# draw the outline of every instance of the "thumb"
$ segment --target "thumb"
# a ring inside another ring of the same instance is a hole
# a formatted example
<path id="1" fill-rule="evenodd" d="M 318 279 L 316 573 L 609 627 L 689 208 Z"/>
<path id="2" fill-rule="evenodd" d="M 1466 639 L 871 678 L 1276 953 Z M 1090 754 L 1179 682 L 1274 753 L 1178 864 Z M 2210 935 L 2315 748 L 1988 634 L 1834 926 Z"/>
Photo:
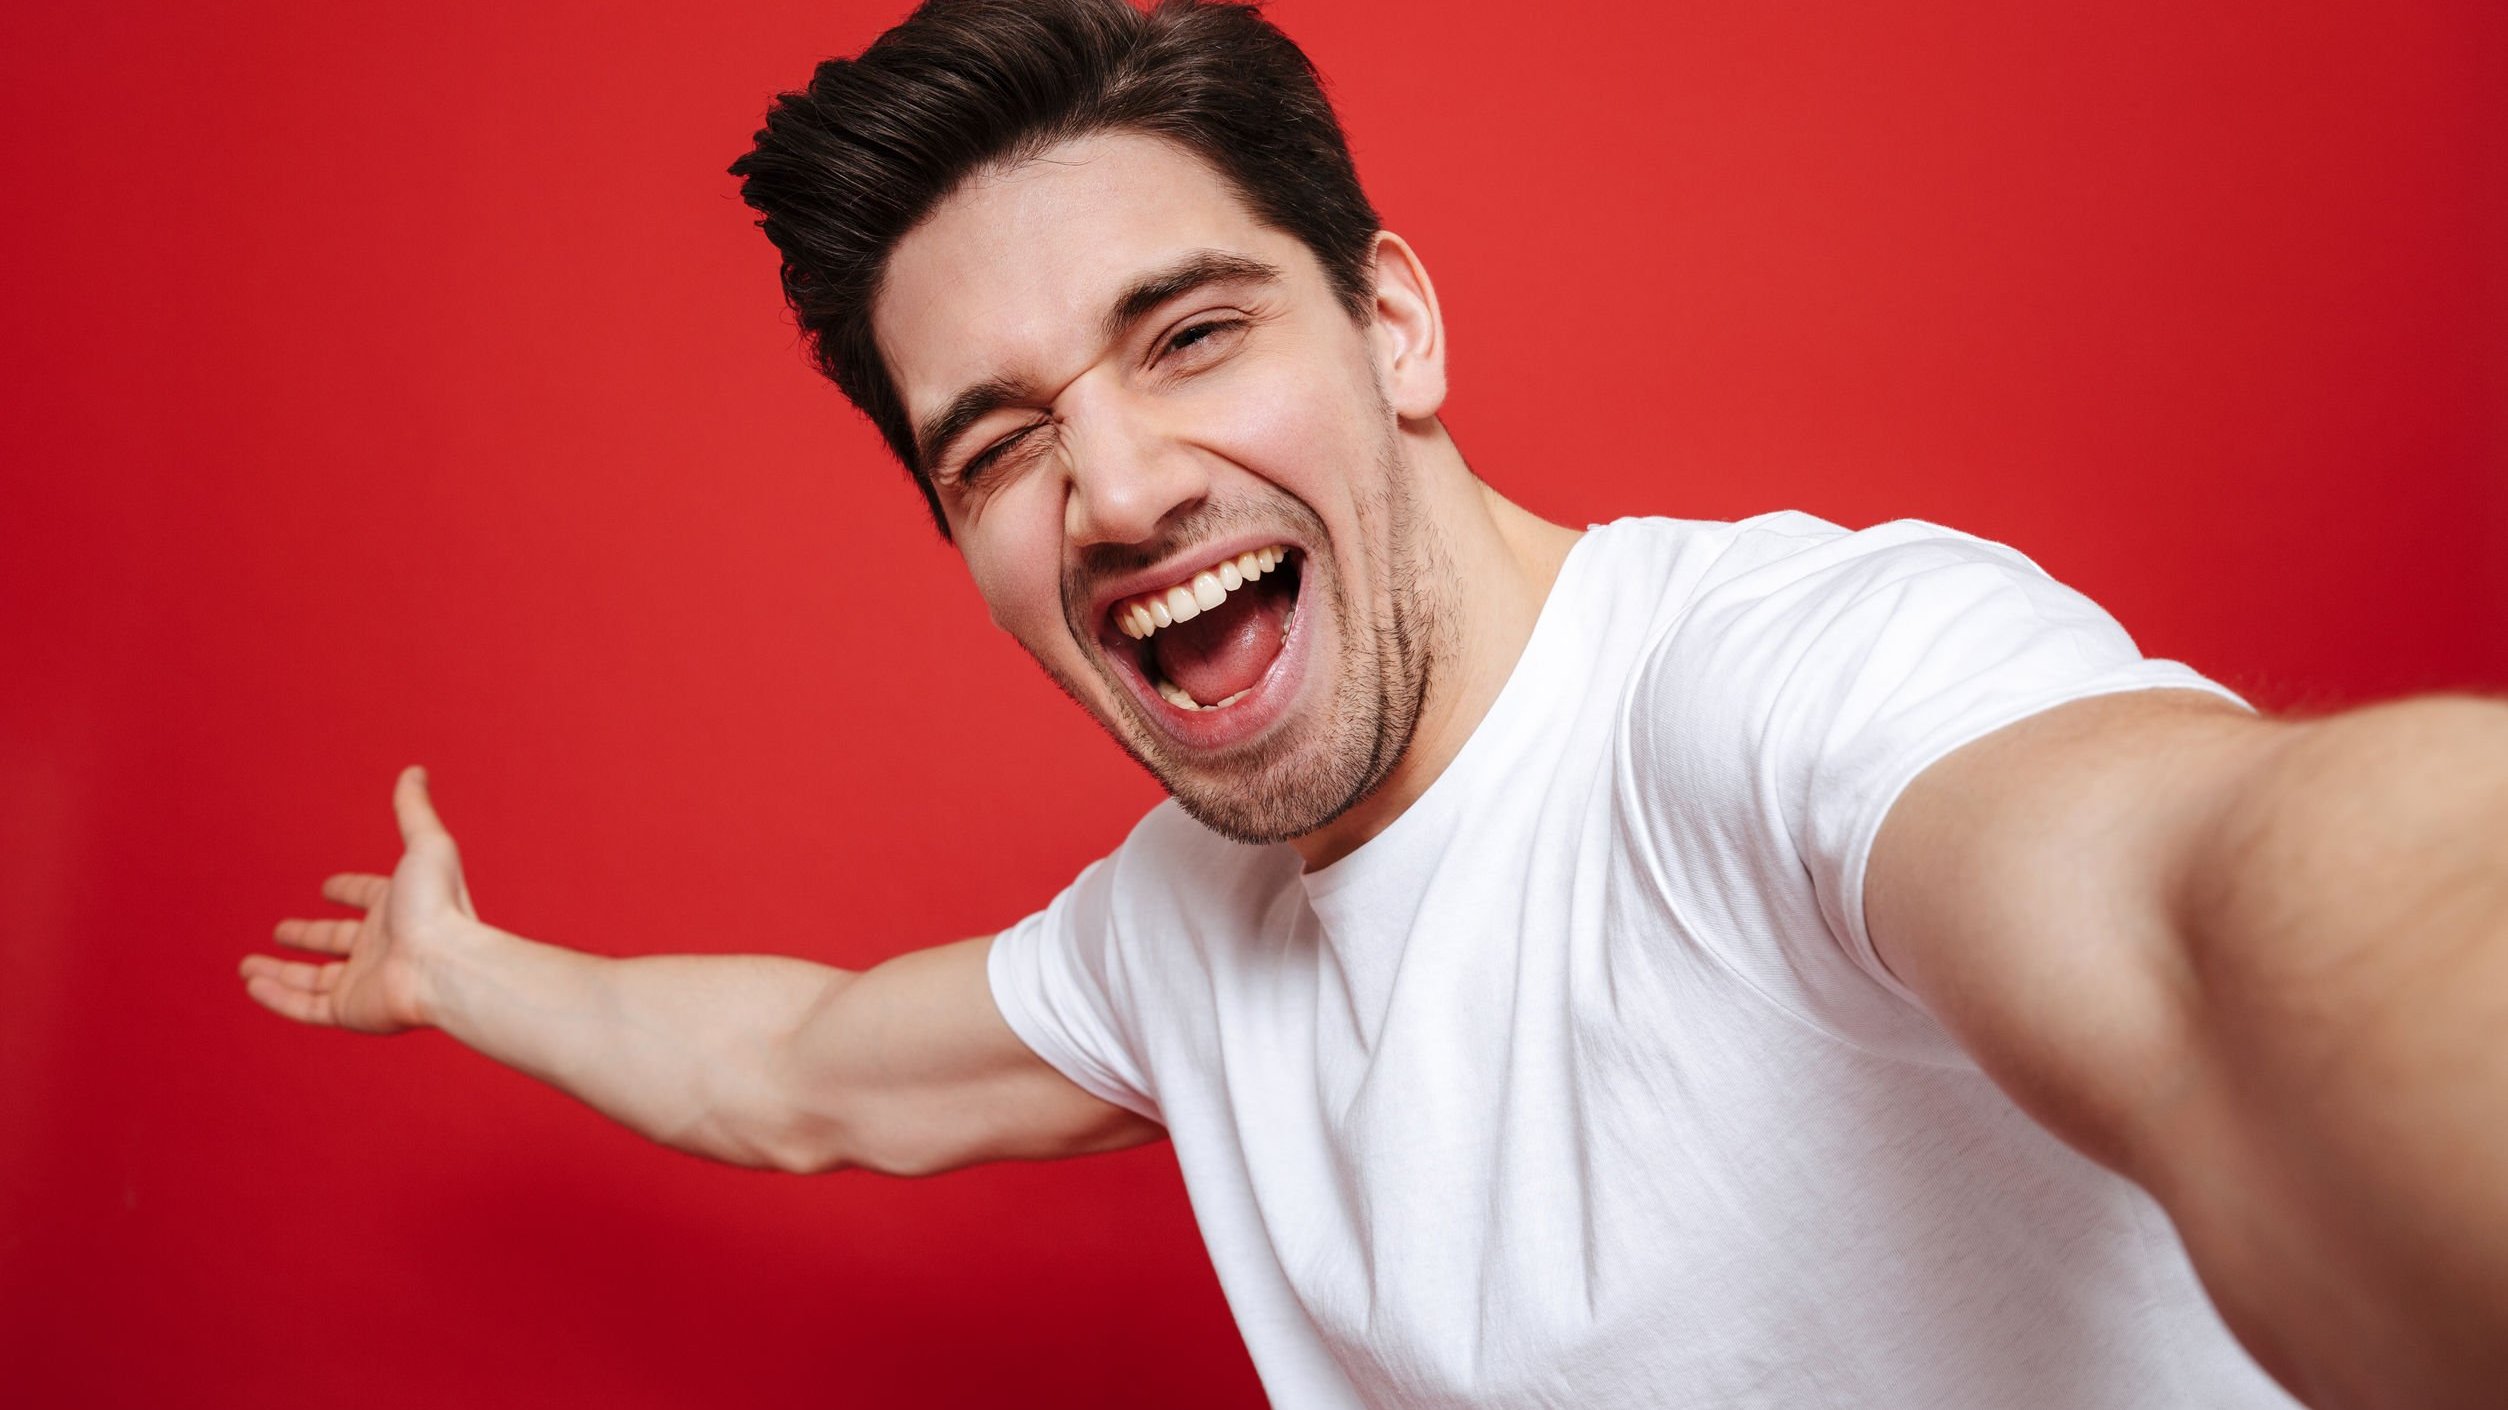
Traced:
<path id="1" fill-rule="evenodd" d="M 422 766 L 412 765 L 400 772 L 394 791 L 394 807 L 405 846 L 414 847 L 425 839 L 440 839 L 449 843 L 450 837 L 437 815 L 430 800 L 425 770 Z"/>

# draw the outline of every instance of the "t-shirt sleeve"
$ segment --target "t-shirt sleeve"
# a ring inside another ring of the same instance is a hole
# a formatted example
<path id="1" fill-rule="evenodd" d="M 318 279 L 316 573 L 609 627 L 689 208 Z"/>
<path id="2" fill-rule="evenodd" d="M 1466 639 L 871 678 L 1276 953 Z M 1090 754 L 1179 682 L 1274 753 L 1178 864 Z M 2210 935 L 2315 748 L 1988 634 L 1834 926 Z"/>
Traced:
<path id="1" fill-rule="evenodd" d="M 1672 787 L 1651 803 L 1676 886 L 1700 921 L 1696 927 L 1752 985 L 1827 1027 L 1872 1027 L 1873 989 L 1922 1008 L 1879 960 L 1863 915 L 1864 875 L 1872 845 L 1891 806 L 1917 774 L 1961 745 L 2058 703 L 2127 690 L 2183 687 L 2246 702 L 2179 662 L 2146 658 L 2112 616 L 2013 549 L 1921 521 L 1898 521 L 1854 534 L 1799 514 L 1746 524 L 1729 571 L 1714 576 L 1652 653 L 1639 687 L 1636 741 Z"/>
<path id="2" fill-rule="evenodd" d="M 1093 864 L 1047 906 L 997 935 L 988 953 L 988 975 L 994 1000 L 1008 1025 L 1039 1057 L 1093 1095 L 1155 1121 L 1163 1119 L 1141 1058 L 1138 1038 L 1122 1020 L 1129 983 L 1115 950 L 1112 895 L 1118 858 L 1110 857 Z"/>

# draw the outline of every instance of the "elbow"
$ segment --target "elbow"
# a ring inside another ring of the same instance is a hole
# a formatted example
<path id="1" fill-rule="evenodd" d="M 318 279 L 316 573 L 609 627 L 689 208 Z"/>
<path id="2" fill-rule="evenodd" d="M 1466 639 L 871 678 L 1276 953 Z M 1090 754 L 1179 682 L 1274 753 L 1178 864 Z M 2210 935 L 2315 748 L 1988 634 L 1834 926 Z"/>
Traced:
<path id="1" fill-rule="evenodd" d="M 858 1169 L 896 1178 L 917 1179 L 957 1170 L 972 1161 L 926 1137 L 919 1124 L 910 1119 L 880 1123 L 870 1129 L 856 1128 L 828 1144 L 832 1155 L 819 1169 Z"/>
<path id="2" fill-rule="evenodd" d="M 826 1093 L 788 1081 L 771 1063 L 726 1059 L 713 1064 L 700 1118 L 680 1132 L 659 1137 L 665 1144 L 740 1167 L 792 1174 L 822 1174 L 857 1166 L 848 1136 L 850 1126 L 840 1105 L 829 1103 Z"/>
<path id="3" fill-rule="evenodd" d="M 846 1167 L 866 1170 L 893 1178 L 920 1179 L 951 1172 L 962 1167 L 962 1162 L 937 1158 L 927 1155 L 919 1156 L 910 1155 L 880 1160 L 866 1160 Z"/>
<path id="4" fill-rule="evenodd" d="M 788 1110 L 770 1125 L 752 1126 L 752 1138 L 744 1143 L 744 1164 L 788 1174 L 820 1175 L 855 1169 L 900 1178 L 920 1178 L 953 1170 L 968 1162 L 951 1158 L 930 1143 L 906 1138 L 910 1133 L 892 1128 L 883 1135 L 872 1122 L 869 1128 L 821 1105 L 805 1110 Z"/>
<path id="5" fill-rule="evenodd" d="M 965 1144 L 963 1131 L 932 1111 L 929 1097 L 921 1101 L 901 1095 L 873 1095 L 856 1093 L 838 1109 L 824 1105 L 794 1131 L 790 1145 L 797 1167 L 807 1174 L 840 1170 L 861 1170 L 896 1178 L 919 1179 L 956 1170 L 988 1157 Z"/>
<path id="6" fill-rule="evenodd" d="M 744 1142 L 743 1164 L 787 1174 L 818 1175 L 859 1168 L 864 1165 L 843 1137 L 841 1124 L 822 1112 L 788 1112 L 771 1121 L 752 1125 L 750 1138 Z"/>
<path id="7" fill-rule="evenodd" d="M 782 1173 L 801 1175 L 821 1175 L 850 1170 L 859 1170 L 892 1177 L 914 1179 L 940 1174 L 959 1168 L 963 1162 L 943 1159 L 929 1152 L 865 1152 L 823 1143 L 799 1143 L 779 1146 L 757 1164 Z"/>
<path id="8" fill-rule="evenodd" d="M 854 1168 L 855 1164 L 839 1152 L 827 1148 L 796 1145 L 780 1145 L 758 1153 L 760 1158 L 751 1163 L 756 1167 L 784 1174 L 811 1176 L 828 1174 Z"/>

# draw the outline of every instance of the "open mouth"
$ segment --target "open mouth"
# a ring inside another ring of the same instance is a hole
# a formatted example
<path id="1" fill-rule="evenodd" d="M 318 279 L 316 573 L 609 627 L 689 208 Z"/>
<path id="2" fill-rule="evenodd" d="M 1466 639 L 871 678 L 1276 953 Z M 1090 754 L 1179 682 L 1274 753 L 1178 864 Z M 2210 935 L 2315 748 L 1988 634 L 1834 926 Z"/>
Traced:
<path id="1" fill-rule="evenodd" d="M 1298 605 L 1300 554 L 1285 544 L 1245 551 L 1207 567 L 1172 585 L 1119 599 L 1107 609 L 1114 630 L 1132 642 L 1132 660 L 1155 694 L 1182 711 L 1217 711 L 1236 706 L 1255 690 L 1280 654 Z"/>

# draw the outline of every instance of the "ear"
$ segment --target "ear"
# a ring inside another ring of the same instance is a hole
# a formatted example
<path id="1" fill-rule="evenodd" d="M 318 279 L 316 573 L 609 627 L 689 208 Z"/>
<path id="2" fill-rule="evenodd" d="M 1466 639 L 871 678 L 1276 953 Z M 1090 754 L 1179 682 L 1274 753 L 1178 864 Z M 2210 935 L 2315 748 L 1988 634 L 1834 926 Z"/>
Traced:
<path id="1" fill-rule="evenodd" d="M 1445 353 L 1442 318 L 1432 284 L 1417 255 L 1400 236 L 1381 230 L 1375 238 L 1373 264 L 1375 277 L 1374 322 L 1370 330 L 1384 392 L 1396 414 L 1405 420 L 1424 420 L 1437 414 L 1446 396 Z"/>

